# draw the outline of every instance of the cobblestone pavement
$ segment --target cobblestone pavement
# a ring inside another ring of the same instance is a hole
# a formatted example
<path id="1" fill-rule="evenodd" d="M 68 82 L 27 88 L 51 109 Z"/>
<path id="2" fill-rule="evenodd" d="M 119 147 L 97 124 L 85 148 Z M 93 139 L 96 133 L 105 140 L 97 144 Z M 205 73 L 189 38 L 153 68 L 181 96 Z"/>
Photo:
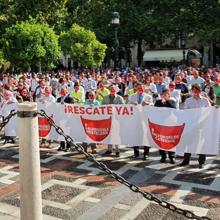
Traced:
<path id="1" fill-rule="evenodd" d="M 186 218 L 161 207 L 157 204 L 144 199 L 140 194 L 134 193 L 128 188 L 122 185 L 96 168 L 93 163 L 85 160 L 85 157 L 75 152 L 57 152 L 58 144 L 53 144 L 53 149 L 40 149 L 41 161 L 42 183 L 43 213 L 45 220 L 67 219 L 92 220 L 145 220 L 166 220 L 179 219 L 184 220 Z M 214 220 L 220 219 L 220 157 L 208 157 L 207 162 L 203 169 L 199 169 L 196 158 L 192 159 L 190 167 L 183 168 L 167 163 L 163 164 L 159 163 L 159 156 L 157 150 L 152 148 L 150 153 L 150 157 L 145 162 L 140 158 L 135 160 L 130 158 L 133 154 L 132 149 L 127 147 L 121 148 L 121 158 L 101 156 L 105 150 L 105 146 L 98 145 L 96 158 L 104 163 L 117 173 L 122 175 L 126 179 L 136 184 L 143 189 L 153 193 L 160 198 L 170 202 L 182 208 L 190 210 L 196 214 L 202 216 L 207 216 Z M 0 143 L 0 220 L 6 220 L 19 219 L 19 208 L 20 204 L 19 195 L 19 184 L 18 145 L 14 145 L 10 144 L 4 145 Z"/>

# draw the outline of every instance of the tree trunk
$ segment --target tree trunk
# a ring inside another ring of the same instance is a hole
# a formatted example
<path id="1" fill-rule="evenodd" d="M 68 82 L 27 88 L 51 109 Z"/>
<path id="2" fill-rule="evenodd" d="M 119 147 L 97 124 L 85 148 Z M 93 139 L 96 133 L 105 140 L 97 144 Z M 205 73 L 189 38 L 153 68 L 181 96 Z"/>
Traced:
<path id="1" fill-rule="evenodd" d="M 138 43 L 137 54 L 138 66 L 141 66 L 142 64 L 143 58 L 142 43 L 142 39 L 138 39 Z"/>

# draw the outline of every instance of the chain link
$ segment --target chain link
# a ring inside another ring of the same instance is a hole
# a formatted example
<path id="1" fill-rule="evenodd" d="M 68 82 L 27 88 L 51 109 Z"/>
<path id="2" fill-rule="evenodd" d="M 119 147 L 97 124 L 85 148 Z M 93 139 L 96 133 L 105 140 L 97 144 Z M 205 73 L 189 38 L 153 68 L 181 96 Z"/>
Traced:
<path id="1" fill-rule="evenodd" d="M 15 110 L 11 110 L 8 116 L 5 117 L 1 116 L 3 120 L 2 121 L 0 124 L 0 131 L 4 128 L 2 127 L 6 127 L 5 126 L 10 120 L 13 116 L 17 114 L 17 111 Z"/>
<path id="2" fill-rule="evenodd" d="M 188 210 L 182 209 L 166 201 L 162 200 L 158 198 L 150 192 L 144 191 L 141 189 L 136 185 L 131 183 L 126 180 L 121 176 L 117 174 L 108 168 L 104 163 L 97 161 L 93 155 L 86 152 L 85 152 L 83 147 L 79 144 L 74 143 L 74 140 L 69 136 L 64 133 L 63 129 L 56 125 L 53 119 L 47 115 L 45 111 L 44 110 L 40 110 L 39 114 L 47 119 L 51 126 L 53 126 L 58 134 L 62 135 L 65 139 L 65 141 L 72 145 L 78 152 L 84 154 L 85 157 L 89 160 L 95 163 L 98 168 L 106 173 L 122 184 L 130 188 L 130 190 L 136 193 L 140 193 L 143 197 L 150 201 L 152 201 L 160 205 L 161 206 L 170 210 L 186 217 L 189 219 L 204 220 L 211 220 L 210 218 L 205 216 L 201 216 L 201 217 L 196 215 L 192 212 Z"/>

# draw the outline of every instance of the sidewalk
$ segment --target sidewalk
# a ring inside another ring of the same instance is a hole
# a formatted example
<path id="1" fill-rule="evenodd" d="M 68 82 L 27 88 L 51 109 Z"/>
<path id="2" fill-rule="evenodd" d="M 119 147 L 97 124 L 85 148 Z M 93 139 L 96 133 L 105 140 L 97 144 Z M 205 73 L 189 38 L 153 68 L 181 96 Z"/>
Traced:
<path id="1" fill-rule="evenodd" d="M 66 219 L 93 220 L 130 220 L 134 219 L 139 220 L 143 219 L 158 220 L 186 219 L 186 218 L 145 199 L 139 194 L 133 192 L 128 188 L 109 177 L 95 167 L 92 162 L 86 161 L 83 156 L 75 152 L 57 152 L 58 144 L 54 144 L 54 149 L 41 149 L 42 194 L 43 200 L 43 208 L 44 220 Z M 146 162 L 140 159 L 132 160 L 128 157 L 133 154 L 132 148 L 122 148 L 120 158 L 112 157 L 102 157 L 101 155 L 105 150 L 104 146 L 99 146 L 96 158 L 107 165 L 114 171 L 121 175 L 126 179 L 136 184 L 144 190 L 148 191 L 156 195 L 161 199 L 171 202 L 181 208 L 193 211 L 197 215 L 206 216 L 216 220 L 220 219 L 220 157 L 209 157 L 203 170 L 198 169 L 198 165 L 196 159 L 192 160 L 190 166 L 186 168 L 182 168 L 168 163 L 160 164 L 157 149 L 150 149 L 150 157 Z M 19 219 L 19 207 L 20 203 L 19 196 L 19 178 L 18 155 L 18 146 L 9 144 L 3 146 L 0 142 L 0 220 L 6 220 Z"/>

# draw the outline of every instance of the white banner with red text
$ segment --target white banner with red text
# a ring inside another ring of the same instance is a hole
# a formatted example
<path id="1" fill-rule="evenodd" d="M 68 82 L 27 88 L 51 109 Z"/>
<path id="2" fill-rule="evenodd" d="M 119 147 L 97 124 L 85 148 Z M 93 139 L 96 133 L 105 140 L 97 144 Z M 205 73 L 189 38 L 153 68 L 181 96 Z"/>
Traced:
<path id="1" fill-rule="evenodd" d="M 56 124 L 62 128 L 65 134 L 70 135 L 76 142 L 80 142 L 112 144 L 135 146 L 149 146 L 172 151 L 176 151 L 177 155 L 186 152 L 199 154 L 207 154 L 214 155 L 219 153 L 220 120 L 220 110 L 214 107 L 200 108 L 184 110 L 180 110 L 168 108 L 160 108 L 152 106 L 116 105 L 91 106 L 47 103 L 46 105 L 38 106 L 38 110 L 43 109 L 48 116 L 52 117 Z M 64 140 L 60 135 L 56 133 L 55 129 L 50 126 L 45 118 L 39 116 L 39 131 L 40 137 L 55 140 Z"/>

